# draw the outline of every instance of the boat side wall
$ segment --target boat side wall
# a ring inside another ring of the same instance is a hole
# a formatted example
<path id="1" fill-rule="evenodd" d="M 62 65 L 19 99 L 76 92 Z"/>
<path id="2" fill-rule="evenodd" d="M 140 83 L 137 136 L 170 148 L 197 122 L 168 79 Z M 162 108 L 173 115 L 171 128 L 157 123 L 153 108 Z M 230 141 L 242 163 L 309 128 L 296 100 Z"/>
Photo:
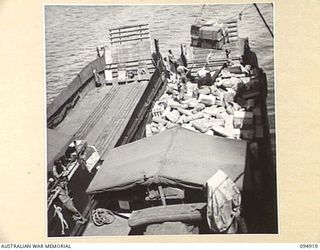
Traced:
<path id="1" fill-rule="evenodd" d="M 146 89 L 145 90 L 130 119 L 123 133 L 115 146 L 125 145 L 124 144 L 131 142 L 141 128 L 143 122 L 146 118 L 153 104 L 159 95 L 159 91 L 163 83 L 161 71 L 157 67 L 151 78 Z M 140 139 L 144 137 L 144 132 L 138 134 L 141 135 L 136 139 Z"/>
<path id="2" fill-rule="evenodd" d="M 257 140 L 259 147 L 258 153 L 259 157 L 257 162 L 251 162 L 251 166 L 255 177 L 253 182 L 255 186 L 254 191 L 254 196 L 263 201 L 257 202 L 255 207 L 251 207 L 251 211 L 256 215 L 252 217 L 257 219 L 250 224 L 256 224 L 256 222 L 260 217 L 260 226 L 254 225 L 255 231 L 261 233 L 271 233 L 275 234 L 278 233 L 277 201 L 276 165 L 271 152 L 271 136 L 269 130 L 269 121 L 267 107 L 268 84 L 267 82 L 266 75 L 260 67 L 259 67 L 257 55 L 250 49 L 248 38 L 239 38 L 239 45 L 242 50 L 242 59 L 243 63 L 252 65 L 258 69 L 258 76 L 260 83 L 260 96 L 262 123 L 264 128 L 263 132 L 263 136 L 261 139 Z M 260 178 L 256 178 L 256 173 L 259 173 Z"/>
<path id="3" fill-rule="evenodd" d="M 77 75 L 73 80 L 54 100 L 47 108 L 47 125 L 49 128 L 53 128 L 57 126 L 64 118 L 67 114 L 68 110 L 72 109 L 76 105 L 77 101 L 87 94 L 91 89 L 95 87 L 93 77 L 93 69 L 96 69 L 99 73 L 103 72 L 105 66 L 105 62 L 104 57 L 100 57 L 91 62 L 85 67 Z"/>

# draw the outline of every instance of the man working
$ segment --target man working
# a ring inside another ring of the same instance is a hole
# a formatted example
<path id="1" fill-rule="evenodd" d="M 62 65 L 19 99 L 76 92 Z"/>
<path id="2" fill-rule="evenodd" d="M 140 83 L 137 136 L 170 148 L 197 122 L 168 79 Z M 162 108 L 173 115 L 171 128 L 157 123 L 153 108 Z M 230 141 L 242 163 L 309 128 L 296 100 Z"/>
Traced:
<path id="1" fill-rule="evenodd" d="M 189 74 L 190 70 L 186 67 L 181 64 L 180 63 L 177 69 L 177 71 L 179 78 L 178 86 L 179 96 L 179 100 L 180 100 L 184 99 L 184 95 L 187 88 L 186 86 L 187 80 L 187 75 Z"/>
<path id="2" fill-rule="evenodd" d="M 75 221 L 81 224 L 83 224 L 87 221 L 78 210 L 75 206 L 73 202 L 71 197 L 69 196 L 69 192 L 67 187 L 67 183 L 66 181 L 63 181 L 59 182 L 56 188 L 52 190 L 53 194 L 49 199 L 48 204 L 48 206 L 49 208 L 53 201 L 57 196 L 62 203 L 65 208 L 73 214 L 73 216 L 72 216 Z"/>
<path id="3" fill-rule="evenodd" d="M 184 83 L 188 82 L 187 81 L 187 74 L 188 74 L 190 70 L 186 67 L 181 64 L 179 64 L 179 66 L 177 68 L 177 72 L 180 77 L 181 81 Z"/>
<path id="4" fill-rule="evenodd" d="M 56 180 L 61 179 L 65 178 L 64 177 L 68 175 L 68 172 L 66 168 L 62 163 L 60 159 L 54 161 L 54 165 L 52 171 L 53 175 Z"/>

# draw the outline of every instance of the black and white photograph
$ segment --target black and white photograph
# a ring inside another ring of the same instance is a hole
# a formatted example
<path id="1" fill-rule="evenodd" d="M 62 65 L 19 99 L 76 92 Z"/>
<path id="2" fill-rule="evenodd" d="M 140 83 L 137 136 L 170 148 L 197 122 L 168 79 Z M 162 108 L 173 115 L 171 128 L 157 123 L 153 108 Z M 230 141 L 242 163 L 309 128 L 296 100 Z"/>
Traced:
<path id="1" fill-rule="evenodd" d="M 46 192 L 46 237 L 68 237 L 154 235 L 279 234 L 276 150 L 274 40 L 274 3 L 226 4 L 193 4 L 95 5 L 43 4 L 46 114 L 46 173 L 44 177 Z"/>

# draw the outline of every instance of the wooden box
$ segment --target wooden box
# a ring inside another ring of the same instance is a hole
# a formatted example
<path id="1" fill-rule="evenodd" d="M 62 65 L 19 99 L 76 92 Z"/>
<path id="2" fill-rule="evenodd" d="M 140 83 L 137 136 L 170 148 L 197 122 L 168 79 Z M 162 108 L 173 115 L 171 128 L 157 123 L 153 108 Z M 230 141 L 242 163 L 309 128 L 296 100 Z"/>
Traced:
<path id="1" fill-rule="evenodd" d="M 201 45 L 201 39 L 199 37 L 195 36 L 191 36 L 191 46 L 200 47 Z"/>

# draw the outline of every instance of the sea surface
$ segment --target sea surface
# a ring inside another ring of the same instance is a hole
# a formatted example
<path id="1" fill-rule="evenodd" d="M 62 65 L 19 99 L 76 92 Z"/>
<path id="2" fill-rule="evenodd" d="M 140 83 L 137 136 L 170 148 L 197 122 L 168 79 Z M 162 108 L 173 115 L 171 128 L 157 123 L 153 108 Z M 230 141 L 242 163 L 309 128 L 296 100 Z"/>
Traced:
<path id="1" fill-rule="evenodd" d="M 249 37 L 250 47 L 257 55 L 260 67 L 266 72 L 268 83 L 268 98 L 267 102 L 270 127 L 272 138 L 272 148 L 275 156 L 275 106 L 274 59 L 274 41 L 259 14 L 252 4 L 229 4 L 207 5 L 49 5 L 45 6 L 45 15 L 46 93 L 47 105 L 68 85 L 80 70 L 96 57 L 96 47 L 102 47 L 107 43 L 108 29 L 114 27 L 133 24 L 148 23 L 152 38 L 159 39 L 160 49 L 165 56 L 169 48 L 179 57 L 181 43 L 190 44 L 190 26 L 197 18 L 212 19 L 219 19 L 238 18 L 241 12 L 241 20 L 239 20 L 239 36 Z M 272 31 L 274 26 L 273 13 L 273 5 L 269 3 L 257 4 L 261 12 Z"/>

